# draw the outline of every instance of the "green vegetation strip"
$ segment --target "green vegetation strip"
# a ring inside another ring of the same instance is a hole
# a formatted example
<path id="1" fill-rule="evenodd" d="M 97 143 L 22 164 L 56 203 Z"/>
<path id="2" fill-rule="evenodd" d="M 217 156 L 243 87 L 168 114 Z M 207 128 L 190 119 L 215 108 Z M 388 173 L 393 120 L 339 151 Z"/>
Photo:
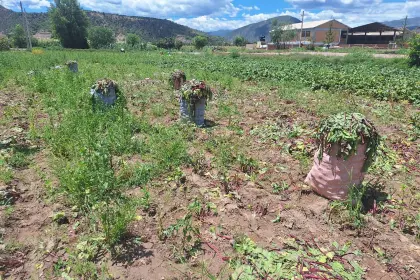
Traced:
<path id="1" fill-rule="evenodd" d="M 364 272 L 357 262 L 352 260 L 349 260 L 344 256 L 360 254 L 359 252 L 349 252 L 350 244 L 345 244 L 341 248 L 337 242 L 332 243 L 333 249 L 329 250 L 323 249 L 318 246 L 315 241 L 308 242 L 292 237 L 286 241 L 283 249 L 264 249 L 257 246 L 253 241 L 248 238 L 244 238 L 236 241 L 234 247 L 238 254 L 238 256 L 230 261 L 231 266 L 235 269 L 231 279 L 251 280 L 256 279 L 340 279 L 351 280 L 362 279 Z"/>

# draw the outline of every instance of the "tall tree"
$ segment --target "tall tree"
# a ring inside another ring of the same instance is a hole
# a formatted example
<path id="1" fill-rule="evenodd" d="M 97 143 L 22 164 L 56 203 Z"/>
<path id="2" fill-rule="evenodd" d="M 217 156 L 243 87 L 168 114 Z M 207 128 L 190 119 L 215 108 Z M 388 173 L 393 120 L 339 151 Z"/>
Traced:
<path id="1" fill-rule="evenodd" d="M 75 48 L 84 49 L 88 48 L 87 35 L 88 19 L 85 13 L 81 8 L 77 0 L 54 0 L 55 4 L 49 9 L 49 13 L 54 33 L 59 39 L 63 47 L 68 48 Z"/>
<path id="2" fill-rule="evenodd" d="M 325 42 L 328 46 L 329 45 L 333 42 L 334 42 L 335 36 L 335 34 L 332 29 L 333 27 L 333 21 L 331 21 L 329 25 L 329 29 L 326 34 Z"/>
<path id="3" fill-rule="evenodd" d="M 12 38 L 14 47 L 21 48 L 26 48 L 26 39 L 25 32 L 23 28 L 20 24 L 17 24 L 14 29 L 13 31 Z"/>
<path id="4" fill-rule="evenodd" d="M 108 47 L 116 41 L 113 31 L 105 27 L 93 27 L 89 30 L 89 34 L 88 36 L 91 48 L 97 48 L 95 49 L 102 48 L 106 48 Z"/>
<path id="5" fill-rule="evenodd" d="M 296 37 L 296 31 L 291 28 L 290 23 L 284 22 L 278 22 L 277 19 L 273 20 L 271 25 L 272 31 L 270 31 L 271 40 L 278 45 L 280 44 L 278 43 L 284 42 L 283 43 L 291 41 Z"/>

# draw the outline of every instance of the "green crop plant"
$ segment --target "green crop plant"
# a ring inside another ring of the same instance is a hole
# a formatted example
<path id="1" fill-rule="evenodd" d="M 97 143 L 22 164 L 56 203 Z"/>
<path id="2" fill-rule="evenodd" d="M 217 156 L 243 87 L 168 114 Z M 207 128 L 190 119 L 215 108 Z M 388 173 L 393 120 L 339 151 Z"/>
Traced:
<path id="1" fill-rule="evenodd" d="M 199 237 L 200 234 L 199 229 L 193 222 L 193 217 L 191 212 L 190 212 L 182 218 L 178 219 L 176 223 L 171 225 L 163 231 L 163 236 L 167 238 L 171 237 L 176 236 L 180 233 L 181 239 L 179 246 L 174 246 L 174 254 L 178 261 L 183 263 L 192 256 L 200 249 L 201 241 Z"/>
<path id="2" fill-rule="evenodd" d="M 255 172 L 258 167 L 258 162 L 252 158 L 246 156 L 242 154 L 241 154 L 237 156 L 237 160 L 239 164 L 241 171 L 249 175 Z"/>
<path id="3" fill-rule="evenodd" d="M 289 189 L 291 187 L 287 184 L 288 183 L 284 181 L 280 184 L 274 183 L 272 185 L 273 190 L 272 191 L 273 194 L 278 194 Z"/>
<path id="4" fill-rule="evenodd" d="M 295 238 L 291 238 L 286 241 L 283 248 L 264 249 L 258 246 L 250 239 L 245 237 L 235 239 L 234 248 L 238 255 L 230 260 L 230 266 L 235 270 L 230 278 L 234 280 L 245 279 L 341 279 L 350 280 L 363 279 L 364 271 L 356 261 L 347 261 L 342 258 L 348 251 L 348 245 L 340 248 L 337 242 L 333 242 L 337 247 L 330 250 L 323 250 L 316 244 L 315 240 L 309 242 Z"/>

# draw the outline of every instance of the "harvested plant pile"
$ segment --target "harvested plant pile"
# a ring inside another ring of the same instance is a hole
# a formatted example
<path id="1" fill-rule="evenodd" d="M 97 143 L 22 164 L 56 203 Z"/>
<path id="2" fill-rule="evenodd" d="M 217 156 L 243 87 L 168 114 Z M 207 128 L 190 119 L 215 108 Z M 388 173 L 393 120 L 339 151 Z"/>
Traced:
<path id="1" fill-rule="evenodd" d="M 336 157 L 346 159 L 357 151 L 357 146 L 360 144 L 366 144 L 367 148 L 365 153 L 366 157 L 364 168 L 365 172 L 375 158 L 380 141 L 380 138 L 374 126 L 362 114 L 356 113 L 350 114 L 340 113 L 326 119 L 321 122 L 317 135 L 317 140 L 319 144 L 319 152 L 318 156 L 320 161 L 322 158 L 324 153 L 330 154 L 332 146 L 336 143 L 339 147 Z"/>

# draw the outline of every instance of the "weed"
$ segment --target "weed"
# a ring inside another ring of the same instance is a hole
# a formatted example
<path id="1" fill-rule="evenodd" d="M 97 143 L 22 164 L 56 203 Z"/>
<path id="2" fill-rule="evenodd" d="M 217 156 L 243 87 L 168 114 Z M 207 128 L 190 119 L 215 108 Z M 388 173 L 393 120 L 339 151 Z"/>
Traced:
<path id="1" fill-rule="evenodd" d="M 150 195 L 149 191 L 145 188 L 142 189 L 143 195 L 140 199 L 139 205 L 146 211 L 150 209 L 151 203 Z"/>
<path id="2" fill-rule="evenodd" d="M 348 199 L 345 201 L 333 201 L 330 205 L 330 218 L 332 214 L 333 216 L 338 215 L 341 223 L 346 223 L 350 224 L 354 228 L 359 230 L 364 226 L 365 222 L 363 213 L 365 211 L 363 203 L 366 198 L 367 189 L 371 185 L 367 184 L 363 184 L 360 186 L 354 186 L 349 189 Z"/>
<path id="3" fill-rule="evenodd" d="M 273 190 L 272 191 L 273 194 L 278 194 L 284 191 L 289 189 L 290 187 L 284 180 L 281 184 L 273 183 L 272 186 Z"/>
<path id="4" fill-rule="evenodd" d="M 163 231 L 163 235 L 167 238 L 177 235 L 180 230 L 181 232 L 181 242 L 179 247 L 174 247 L 174 254 L 179 262 L 183 263 L 192 256 L 200 249 L 201 241 L 199 237 L 200 232 L 197 226 L 193 225 L 193 220 L 192 215 L 193 214 L 189 213 L 180 219 L 178 219 L 176 223 L 171 225 Z"/>
<path id="5" fill-rule="evenodd" d="M 241 155 L 237 156 L 237 160 L 240 166 L 241 171 L 249 175 L 250 175 L 258 168 L 258 164 L 257 161 L 252 158 L 249 158 L 243 155 L 243 154 L 239 154 Z"/>
<path id="6" fill-rule="evenodd" d="M 5 160 L 4 160 L 0 158 L 0 182 L 4 182 L 2 183 L 8 184 L 13 180 L 14 176 L 13 177 L 13 172 L 10 167 L 6 164 Z"/>
<path id="7" fill-rule="evenodd" d="M 125 234 L 128 226 L 135 218 L 135 208 L 136 206 L 133 202 L 121 200 L 118 200 L 113 202 L 103 203 L 99 206 L 99 210 L 100 218 L 105 237 L 105 241 L 108 246 L 112 248 L 120 241 Z"/>

